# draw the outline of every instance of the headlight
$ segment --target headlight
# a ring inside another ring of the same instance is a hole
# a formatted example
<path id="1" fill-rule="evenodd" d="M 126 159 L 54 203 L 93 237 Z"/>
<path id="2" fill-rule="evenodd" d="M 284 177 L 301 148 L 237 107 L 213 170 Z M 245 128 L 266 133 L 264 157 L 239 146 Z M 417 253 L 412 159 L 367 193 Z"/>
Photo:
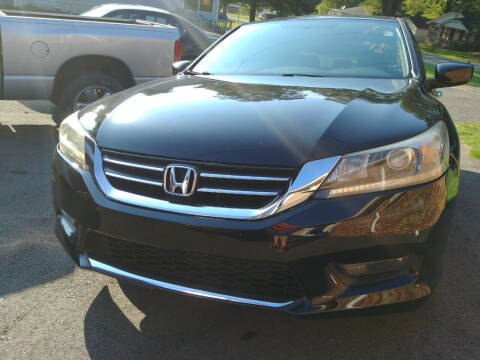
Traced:
<path id="1" fill-rule="evenodd" d="M 438 179 L 447 169 L 449 160 L 449 142 L 447 126 L 441 121 L 430 129 L 415 137 L 390 145 L 347 155 L 342 158 L 320 188 L 319 195 L 327 198 L 374 192 L 417 185 Z"/>
<path id="2" fill-rule="evenodd" d="M 86 133 L 78 119 L 77 113 L 74 113 L 66 118 L 60 125 L 59 136 L 59 148 L 61 152 L 74 166 L 84 170 L 88 169 L 85 159 L 85 139 Z"/>

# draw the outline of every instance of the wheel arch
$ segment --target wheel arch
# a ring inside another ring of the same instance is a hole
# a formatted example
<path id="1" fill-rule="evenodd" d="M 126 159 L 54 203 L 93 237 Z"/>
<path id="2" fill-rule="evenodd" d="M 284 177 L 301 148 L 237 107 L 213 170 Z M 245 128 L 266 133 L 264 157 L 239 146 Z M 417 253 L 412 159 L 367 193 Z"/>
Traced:
<path id="1" fill-rule="evenodd" d="M 131 87 L 135 84 L 132 72 L 128 66 L 122 61 L 114 57 L 97 55 L 84 55 L 71 58 L 62 64 L 56 73 L 52 92 L 51 101 L 56 104 L 57 104 L 62 90 L 69 81 L 79 75 L 99 71 L 109 75 L 119 80 L 125 88 Z"/>

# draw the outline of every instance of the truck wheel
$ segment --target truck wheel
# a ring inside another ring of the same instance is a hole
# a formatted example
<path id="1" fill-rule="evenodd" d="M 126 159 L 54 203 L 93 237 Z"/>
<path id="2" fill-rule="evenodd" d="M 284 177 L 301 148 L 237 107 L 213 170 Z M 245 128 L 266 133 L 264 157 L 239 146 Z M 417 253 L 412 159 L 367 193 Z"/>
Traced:
<path id="1" fill-rule="evenodd" d="M 60 123 L 65 117 L 91 103 L 104 97 L 123 90 L 125 88 L 120 81 L 104 73 L 93 73 L 89 74 L 82 74 L 67 82 L 57 103 L 56 108 L 52 116 L 53 120 L 57 123 Z"/>

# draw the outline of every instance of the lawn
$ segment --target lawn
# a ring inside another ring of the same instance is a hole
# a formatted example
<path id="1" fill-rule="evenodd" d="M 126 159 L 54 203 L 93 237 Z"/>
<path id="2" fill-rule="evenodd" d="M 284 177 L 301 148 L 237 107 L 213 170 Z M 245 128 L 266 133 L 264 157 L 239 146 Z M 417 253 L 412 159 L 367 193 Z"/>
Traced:
<path id="1" fill-rule="evenodd" d="M 424 63 L 427 76 L 428 77 L 434 77 L 435 73 L 435 65 L 431 63 L 426 62 Z M 479 86 L 480 88 L 480 75 L 478 71 L 475 71 L 472 79 L 469 83 L 469 85 L 474 86 Z"/>
<path id="2" fill-rule="evenodd" d="M 470 61 L 480 63 L 480 51 L 461 51 L 449 49 L 441 48 L 432 48 L 427 45 L 420 45 L 421 51 L 424 53 L 428 54 L 441 56 L 450 58 L 463 61 Z"/>
<path id="3" fill-rule="evenodd" d="M 239 14 L 227 12 L 227 16 L 232 19 L 237 19 L 249 22 L 250 20 L 249 8 L 247 7 L 240 7 L 239 10 Z M 259 20 L 258 13 L 256 16 L 256 21 L 258 21 Z"/>
<path id="4" fill-rule="evenodd" d="M 480 159 L 480 122 L 456 122 L 455 124 L 459 135 L 461 139 L 461 141 L 465 144 L 471 149 L 470 154 L 474 157 Z"/>

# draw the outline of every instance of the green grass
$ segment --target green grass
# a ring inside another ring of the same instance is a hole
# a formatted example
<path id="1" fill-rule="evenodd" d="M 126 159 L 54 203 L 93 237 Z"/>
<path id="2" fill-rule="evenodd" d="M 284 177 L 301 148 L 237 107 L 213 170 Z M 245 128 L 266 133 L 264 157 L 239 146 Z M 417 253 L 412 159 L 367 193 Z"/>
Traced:
<path id="1" fill-rule="evenodd" d="M 431 63 L 426 62 L 424 63 L 427 77 L 434 77 L 435 73 L 435 65 Z M 480 87 L 480 73 L 477 71 L 475 71 L 472 79 L 469 83 L 468 85 Z"/>
<path id="2" fill-rule="evenodd" d="M 232 19 L 240 19 L 249 22 L 250 20 L 249 8 L 245 7 L 241 7 L 239 10 L 239 14 L 227 12 L 227 16 L 231 18 Z M 257 21 L 259 20 L 258 13 L 255 20 Z"/>
<path id="3" fill-rule="evenodd" d="M 428 54 L 441 56 L 450 58 L 463 61 L 470 61 L 480 63 L 480 51 L 463 51 L 441 48 L 432 48 L 429 46 L 424 44 L 420 46 L 422 52 Z"/>
<path id="4" fill-rule="evenodd" d="M 459 135 L 462 142 L 468 146 L 471 148 L 470 154 L 474 157 L 480 159 L 480 122 L 456 122 L 455 124 Z"/>

